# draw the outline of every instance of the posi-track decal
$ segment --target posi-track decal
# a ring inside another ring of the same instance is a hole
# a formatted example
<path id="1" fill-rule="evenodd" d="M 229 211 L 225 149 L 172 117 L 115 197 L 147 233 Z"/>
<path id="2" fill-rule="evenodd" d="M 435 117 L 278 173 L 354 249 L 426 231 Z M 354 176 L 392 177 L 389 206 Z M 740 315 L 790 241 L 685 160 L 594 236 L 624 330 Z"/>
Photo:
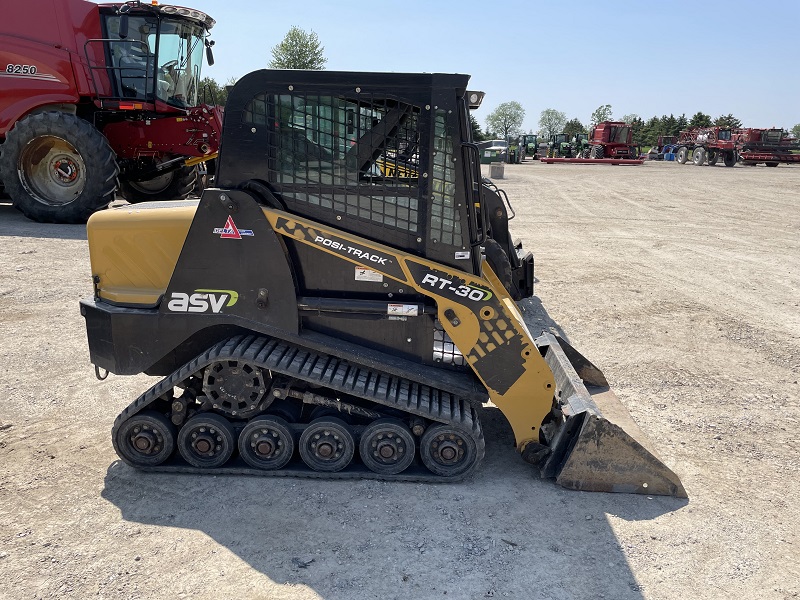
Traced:
<path id="1" fill-rule="evenodd" d="M 275 227 L 276 231 L 293 238 L 328 251 L 336 255 L 401 281 L 405 279 L 405 275 L 394 257 L 377 251 L 365 245 L 350 241 L 330 233 L 322 232 L 295 221 L 291 221 L 282 217 L 276 220 Z"/>

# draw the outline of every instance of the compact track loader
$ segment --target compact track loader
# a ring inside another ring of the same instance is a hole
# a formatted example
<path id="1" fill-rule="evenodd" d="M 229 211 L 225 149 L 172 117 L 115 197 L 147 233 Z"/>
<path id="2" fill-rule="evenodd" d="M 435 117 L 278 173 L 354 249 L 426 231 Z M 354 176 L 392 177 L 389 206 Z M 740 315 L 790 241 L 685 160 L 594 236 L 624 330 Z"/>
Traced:
<path id="1" fill-rule="evenodd" d="M 467 90 L 467 75 L 359 73 L 261 70 L 243 77 L 228 96 L 216 187 L 194 202 L 146 203 L 94 214 L 87 225 L 95 296 L 80 303 L 87 326 L 91 358 L 98 372 L 163 376 L 117 417 L 112 433 L 114 446 L 122 461 L 145 470 L 424 481 L 457 481 L 473 473 L 484 455 L 481 406 L 491 400 L 509 420 L 520 456 L 566 488 L 686 496 L 679 479 L 654 455 L 596 367 L 549 331 L 532 333 L 526 325 L 533 288 L 533 257 L 511 238 L 507 195 L 481 176 L 479 150 L 470 140 L 469 111 L 483 96 Z"/>

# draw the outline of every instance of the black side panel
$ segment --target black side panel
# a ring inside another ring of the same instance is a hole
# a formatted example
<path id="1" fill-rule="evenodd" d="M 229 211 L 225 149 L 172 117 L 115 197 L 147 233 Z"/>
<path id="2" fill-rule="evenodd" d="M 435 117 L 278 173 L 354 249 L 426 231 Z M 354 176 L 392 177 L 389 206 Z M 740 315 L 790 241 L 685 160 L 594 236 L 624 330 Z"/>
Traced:
<path id="1" fill-rule="evenodd" d="M 273 230 L 256 201 L 246 192 L 211 189 L 204 192 L 160 309 L 165 322 L 203 315 L 223 323 L 229 321 L 228 316 L 234 316 L 284 330 L 296 334 L 299 326 L 296 304 L 297 293 L 285 248 Z"/>

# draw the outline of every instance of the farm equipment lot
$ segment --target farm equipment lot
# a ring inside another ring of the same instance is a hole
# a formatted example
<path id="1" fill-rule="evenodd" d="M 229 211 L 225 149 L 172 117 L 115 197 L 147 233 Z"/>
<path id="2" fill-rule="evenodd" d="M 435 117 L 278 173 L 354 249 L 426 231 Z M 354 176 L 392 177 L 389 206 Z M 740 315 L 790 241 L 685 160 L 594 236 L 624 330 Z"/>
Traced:
<path id="1" fill-rule="evenodd" d="M 463 483 L 434 485 L 280 478 L 185 476 L 140 473 L 117 461 L 109 436 L 114 417 L 153 380 L 145 376 L 94 378 L 77 300 L 92 294 L 85 227 L 31 223 L 8 205 L 0 205 L 0 320 L 3 330 L 0 420 L 0 598 L 140 598 L 197 597 L 301 599 L 424 598 L 585 598 L 630 599 L 758 597 L 782 600 L 800 595 L 800 446 L 797 440 L 800 406 L 800 167 L 690 167 L 650 162 L 637 169 L 589 165 L 547 165 L 530 161 L 505 167 L 505 180 L 495 182 L 507 191 L 517 215 L 509 226 L 536 256 L 537 293 L 554 326 L 600 368 L 667 464 L 680 476 L 690 499 L 567 491 L 535 476 L 513 449 L 511 430 L 495 408 L 484 417 L 488 455 L 475 477 Z"/>

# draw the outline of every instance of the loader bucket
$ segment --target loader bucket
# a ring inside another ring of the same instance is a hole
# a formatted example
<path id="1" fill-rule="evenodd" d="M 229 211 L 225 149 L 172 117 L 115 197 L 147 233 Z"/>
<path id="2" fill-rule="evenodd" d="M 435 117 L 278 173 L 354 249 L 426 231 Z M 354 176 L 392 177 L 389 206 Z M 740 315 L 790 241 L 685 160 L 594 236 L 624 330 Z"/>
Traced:
<path id="1" fill-rule="evenodd" d="M 632 493 L 688 497 L 679 479 L 658 457 L 649 440 L 611 390 L 601 371 L 566 342 L 554 334 L 546 332 L 535 341 L 555 377 L 557 404 L 563 414 L 564 422 L 555 432 L 550 444 L 550 453 L 540 466 L 542 477 L 554 477 L 560 486 L 577 490 Z"/>

